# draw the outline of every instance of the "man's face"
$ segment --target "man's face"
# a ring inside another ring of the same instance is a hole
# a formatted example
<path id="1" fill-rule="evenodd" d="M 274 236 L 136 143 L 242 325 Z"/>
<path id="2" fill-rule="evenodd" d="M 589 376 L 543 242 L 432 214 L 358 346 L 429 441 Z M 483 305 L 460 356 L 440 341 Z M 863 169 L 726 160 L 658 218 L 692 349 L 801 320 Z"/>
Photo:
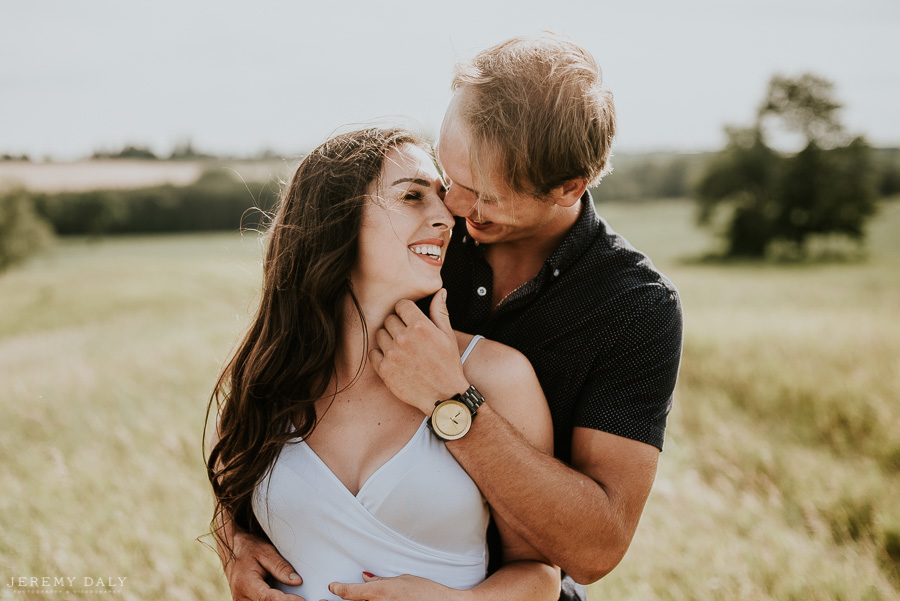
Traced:
<path id="1" fill-rule="evenodd" d="M 542 201 L 532 196 L 512 193 L 500 177 L 494 178 L 494 189 L 506 190 L 499 199 L 480 194 L 477 183 L 470 169 L 468 136 L 459 116 L 459 99 L 457 94 L 450 106 L 444 120 L 437 146 L 437 157 L 442 166 L 449 187 L 445 199 L 445 204 L 452 214 L 466 219 L 468 233 L 476 242 L 488 244 L 521 241 L 542 235 L 542 229 L 554 216 L 556 207 L 554 203 Z"/>

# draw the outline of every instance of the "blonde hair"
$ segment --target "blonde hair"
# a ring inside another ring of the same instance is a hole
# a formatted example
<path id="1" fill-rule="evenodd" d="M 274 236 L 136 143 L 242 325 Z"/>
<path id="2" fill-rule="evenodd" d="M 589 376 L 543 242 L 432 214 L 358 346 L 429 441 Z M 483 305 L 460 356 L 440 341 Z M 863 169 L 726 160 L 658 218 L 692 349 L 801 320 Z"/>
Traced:
<path id="1" fill-rule="evenodd" d="M 469 160 L 481 192 L 501 196 L 491 176 L 497 173 L 512 192 L 543 198 L 553 189 L 572 179 L 583 178 L 593 186 L 611 169 L 609 161 L 616 123 L 612 93 L 603 87 L 601 69 L 589 52 L 574 42 L 555 34 L 546 33 L 536 37 L 515 37 L 482 51 L 471 60 L 457 65 L 451 88 L 460 94 L 460 116 L 470 138 Z"/>

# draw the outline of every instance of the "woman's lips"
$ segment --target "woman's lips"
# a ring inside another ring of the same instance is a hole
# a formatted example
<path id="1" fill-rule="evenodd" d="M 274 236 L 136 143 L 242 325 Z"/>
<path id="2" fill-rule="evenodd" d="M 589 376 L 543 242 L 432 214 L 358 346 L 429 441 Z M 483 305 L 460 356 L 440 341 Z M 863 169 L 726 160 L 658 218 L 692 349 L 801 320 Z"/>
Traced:
<path id="1" fill-rule="evenodd" d="M 436 238 L 420 240 L 409 245 L 409 251 L 430 265 L 439 266 L 443 265 L 442 254 L 442 248 L 444 245 L 444 241 Z"/>
<path id="2" fill-rule="evenodd" d="M 420 254 L 413 252 L 414 255 L 425 262 L 431 265 L 439 267 L 443 265 L 443 261 L 442 258 L 438 258 L 434 257 L 428 255 Z"/>

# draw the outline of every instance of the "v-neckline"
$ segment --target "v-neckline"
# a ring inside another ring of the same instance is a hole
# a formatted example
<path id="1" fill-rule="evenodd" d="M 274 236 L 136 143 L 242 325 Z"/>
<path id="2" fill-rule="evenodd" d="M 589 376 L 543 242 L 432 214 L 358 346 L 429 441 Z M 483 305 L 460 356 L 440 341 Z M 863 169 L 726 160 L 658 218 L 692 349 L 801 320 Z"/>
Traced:
<path id="1" fill-rule="evenodd" d="M 427 418 L 424 418 L 418 428 L 412 436 L 403 446 L 372 473 L 365 481 L 355 495 L 350 490 L 340 479 L 327 464 L 305 441 L 301 439 L 299 446 L 307 451 L 314 459 L 347 495 L 359 502 L 362 495 L 370 483 L 374 481 L 378 475 L 386 469 L 405 453 L 422 434 L 426 430 Z"/>
<path id="2" fill-rule="evenodd" d="M 349 489 L 318 454 L 300 437 L 299 447 L 305 449 L 335 482 L 339 488 L 356 501 L 361 503 L 360 497 L 370 483 L 374 481 L 378 475 L 386 469 L 410 448 L 415 441 L 420 437 L 425 430 L 429 418 L 425 417 L 411 438 L 393 455 L 387 460 L 368 477 L 355 495 Z M 464 364 L 479 340 L 485 338 L 480 335 L 474 335 L 470 340 L 461 356 L 461 363 Z M 290 425 L 292 431 L 296 430 L 295 425 Z"/>

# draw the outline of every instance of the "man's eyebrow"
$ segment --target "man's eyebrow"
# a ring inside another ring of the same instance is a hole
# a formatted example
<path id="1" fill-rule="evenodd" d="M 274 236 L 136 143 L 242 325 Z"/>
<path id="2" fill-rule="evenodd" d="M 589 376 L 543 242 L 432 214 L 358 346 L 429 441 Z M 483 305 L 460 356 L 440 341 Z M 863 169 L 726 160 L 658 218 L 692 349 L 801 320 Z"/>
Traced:
<path id="1" fill-rule="evenodd" d="M 391 186 L 392 187 L 398 184 L 407 182 L 411 182 L 422 186 L 429 187 L 431 186 L 431 182 L 422 178 L 415 178 L 408 177 L 404 178 L 401 178 L 392 183 Z"/>
<path id="2" fill-rule="evenodd" d="M 454 181 L 454 185 L 457 185 L 477 196 L 479 196 L 479 193 L 475 190 L 471 188 L 467 187 L 463 185 L 458 182 Z"/>

